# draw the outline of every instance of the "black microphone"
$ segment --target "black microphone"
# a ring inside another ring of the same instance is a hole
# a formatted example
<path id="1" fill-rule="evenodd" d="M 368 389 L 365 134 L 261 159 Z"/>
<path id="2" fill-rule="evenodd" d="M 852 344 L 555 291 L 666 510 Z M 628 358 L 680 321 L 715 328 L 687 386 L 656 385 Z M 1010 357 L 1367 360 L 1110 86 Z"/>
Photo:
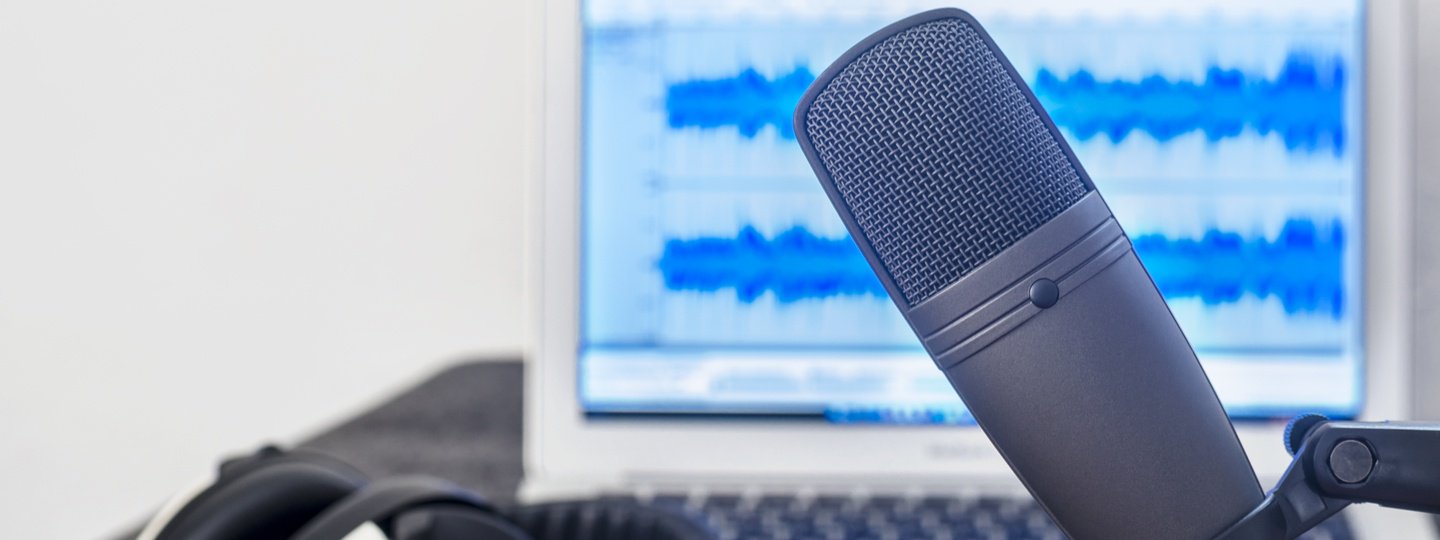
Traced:
<path id="1" fill-rule="evenodd" d="M 795 131 L 813 169 L 855 241 L 924 346 L 1009 465 L 1065 533 L 1074 538 L 1210 539 L 1241 519 L 1264 498 L 1237 437 L 1196 356 L 1100 194 L 1040 104 L 982 27 L 965 11 L 945 8 L 911 17 L 884 28 L 845 53 L 811 85 L 796 111 Z"/>

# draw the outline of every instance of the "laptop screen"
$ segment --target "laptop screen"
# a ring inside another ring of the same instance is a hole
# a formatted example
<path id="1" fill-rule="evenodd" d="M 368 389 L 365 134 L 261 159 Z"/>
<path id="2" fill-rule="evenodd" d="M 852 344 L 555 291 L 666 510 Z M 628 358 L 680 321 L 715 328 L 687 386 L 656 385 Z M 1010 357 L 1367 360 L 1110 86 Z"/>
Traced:
<path id="1" fill-rule="evenodd" d="M 791 120 L 795 104 L 817 74 L 854 43 L 894 20 L 941 4 L 929 1 L 753 0 L 685 2 L 662 0 L 585 0 L 583 6 L 583 46 L 579 399 L 589 415 L 720 415 L 898 424 L 970 422 L 963 405 L 921 347 L 844 229 L 795 141 Z M 1310 411 L 1350 417 L 1361 405 L 1363 275 L 1363 6 L 1353 0 L 1103 2 L 1007 0 L 964 6 L 985 26 L 1042 102 L 1099 187 L 1194 347 L 1227 410 L 1235 417 L 1266 418 Z"/>

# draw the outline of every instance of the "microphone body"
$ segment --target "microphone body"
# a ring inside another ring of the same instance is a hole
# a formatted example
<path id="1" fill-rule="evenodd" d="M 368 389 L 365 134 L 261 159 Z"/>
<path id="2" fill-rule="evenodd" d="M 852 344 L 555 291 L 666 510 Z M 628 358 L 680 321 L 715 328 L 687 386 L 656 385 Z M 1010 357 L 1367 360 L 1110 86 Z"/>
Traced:
<path id="1" fill-rule="evenodd" d="M 884 28 L 844 54 L 818 78 L 800 102 L 795 119 L 797 137 L 819 179 L 855 241 L 924 346 L 1011 468 L 1066 534 L 1076 539 L 1213 538 L 1257 506 L 1264 497 L 1239 440 L 1191 347 L 1103 199 L 1042 107 L 982 27 L 961 9 L 924 12 Z"/>

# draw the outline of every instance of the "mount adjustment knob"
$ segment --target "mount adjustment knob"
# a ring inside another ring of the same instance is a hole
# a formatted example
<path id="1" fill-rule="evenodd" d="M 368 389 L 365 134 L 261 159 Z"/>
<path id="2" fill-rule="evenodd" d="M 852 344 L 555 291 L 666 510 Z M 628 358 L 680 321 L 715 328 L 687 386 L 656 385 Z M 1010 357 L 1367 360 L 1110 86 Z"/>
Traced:
<path id="1" fill-rule="evenodd" d="M 1294 417 L 1287 425 L 1284 432 L 1284 442 L 1287 452 L 1293 457 L 1303 444 L 1306 438 L 1314 428 L 1330 420 L 1322 414 L 1308 413 Z"/>

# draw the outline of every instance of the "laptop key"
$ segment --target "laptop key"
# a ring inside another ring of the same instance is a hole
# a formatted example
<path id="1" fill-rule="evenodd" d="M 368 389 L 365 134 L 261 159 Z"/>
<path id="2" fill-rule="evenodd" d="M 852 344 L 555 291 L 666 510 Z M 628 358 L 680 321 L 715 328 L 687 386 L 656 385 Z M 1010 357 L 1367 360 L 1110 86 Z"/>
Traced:
<path id="1" fill-rule="evenodd" d="M 733 511 L 741 507 L 742 497 L 735 495 L 714 495 L 704 498 L 702 503 L 705 508 Z"/>

